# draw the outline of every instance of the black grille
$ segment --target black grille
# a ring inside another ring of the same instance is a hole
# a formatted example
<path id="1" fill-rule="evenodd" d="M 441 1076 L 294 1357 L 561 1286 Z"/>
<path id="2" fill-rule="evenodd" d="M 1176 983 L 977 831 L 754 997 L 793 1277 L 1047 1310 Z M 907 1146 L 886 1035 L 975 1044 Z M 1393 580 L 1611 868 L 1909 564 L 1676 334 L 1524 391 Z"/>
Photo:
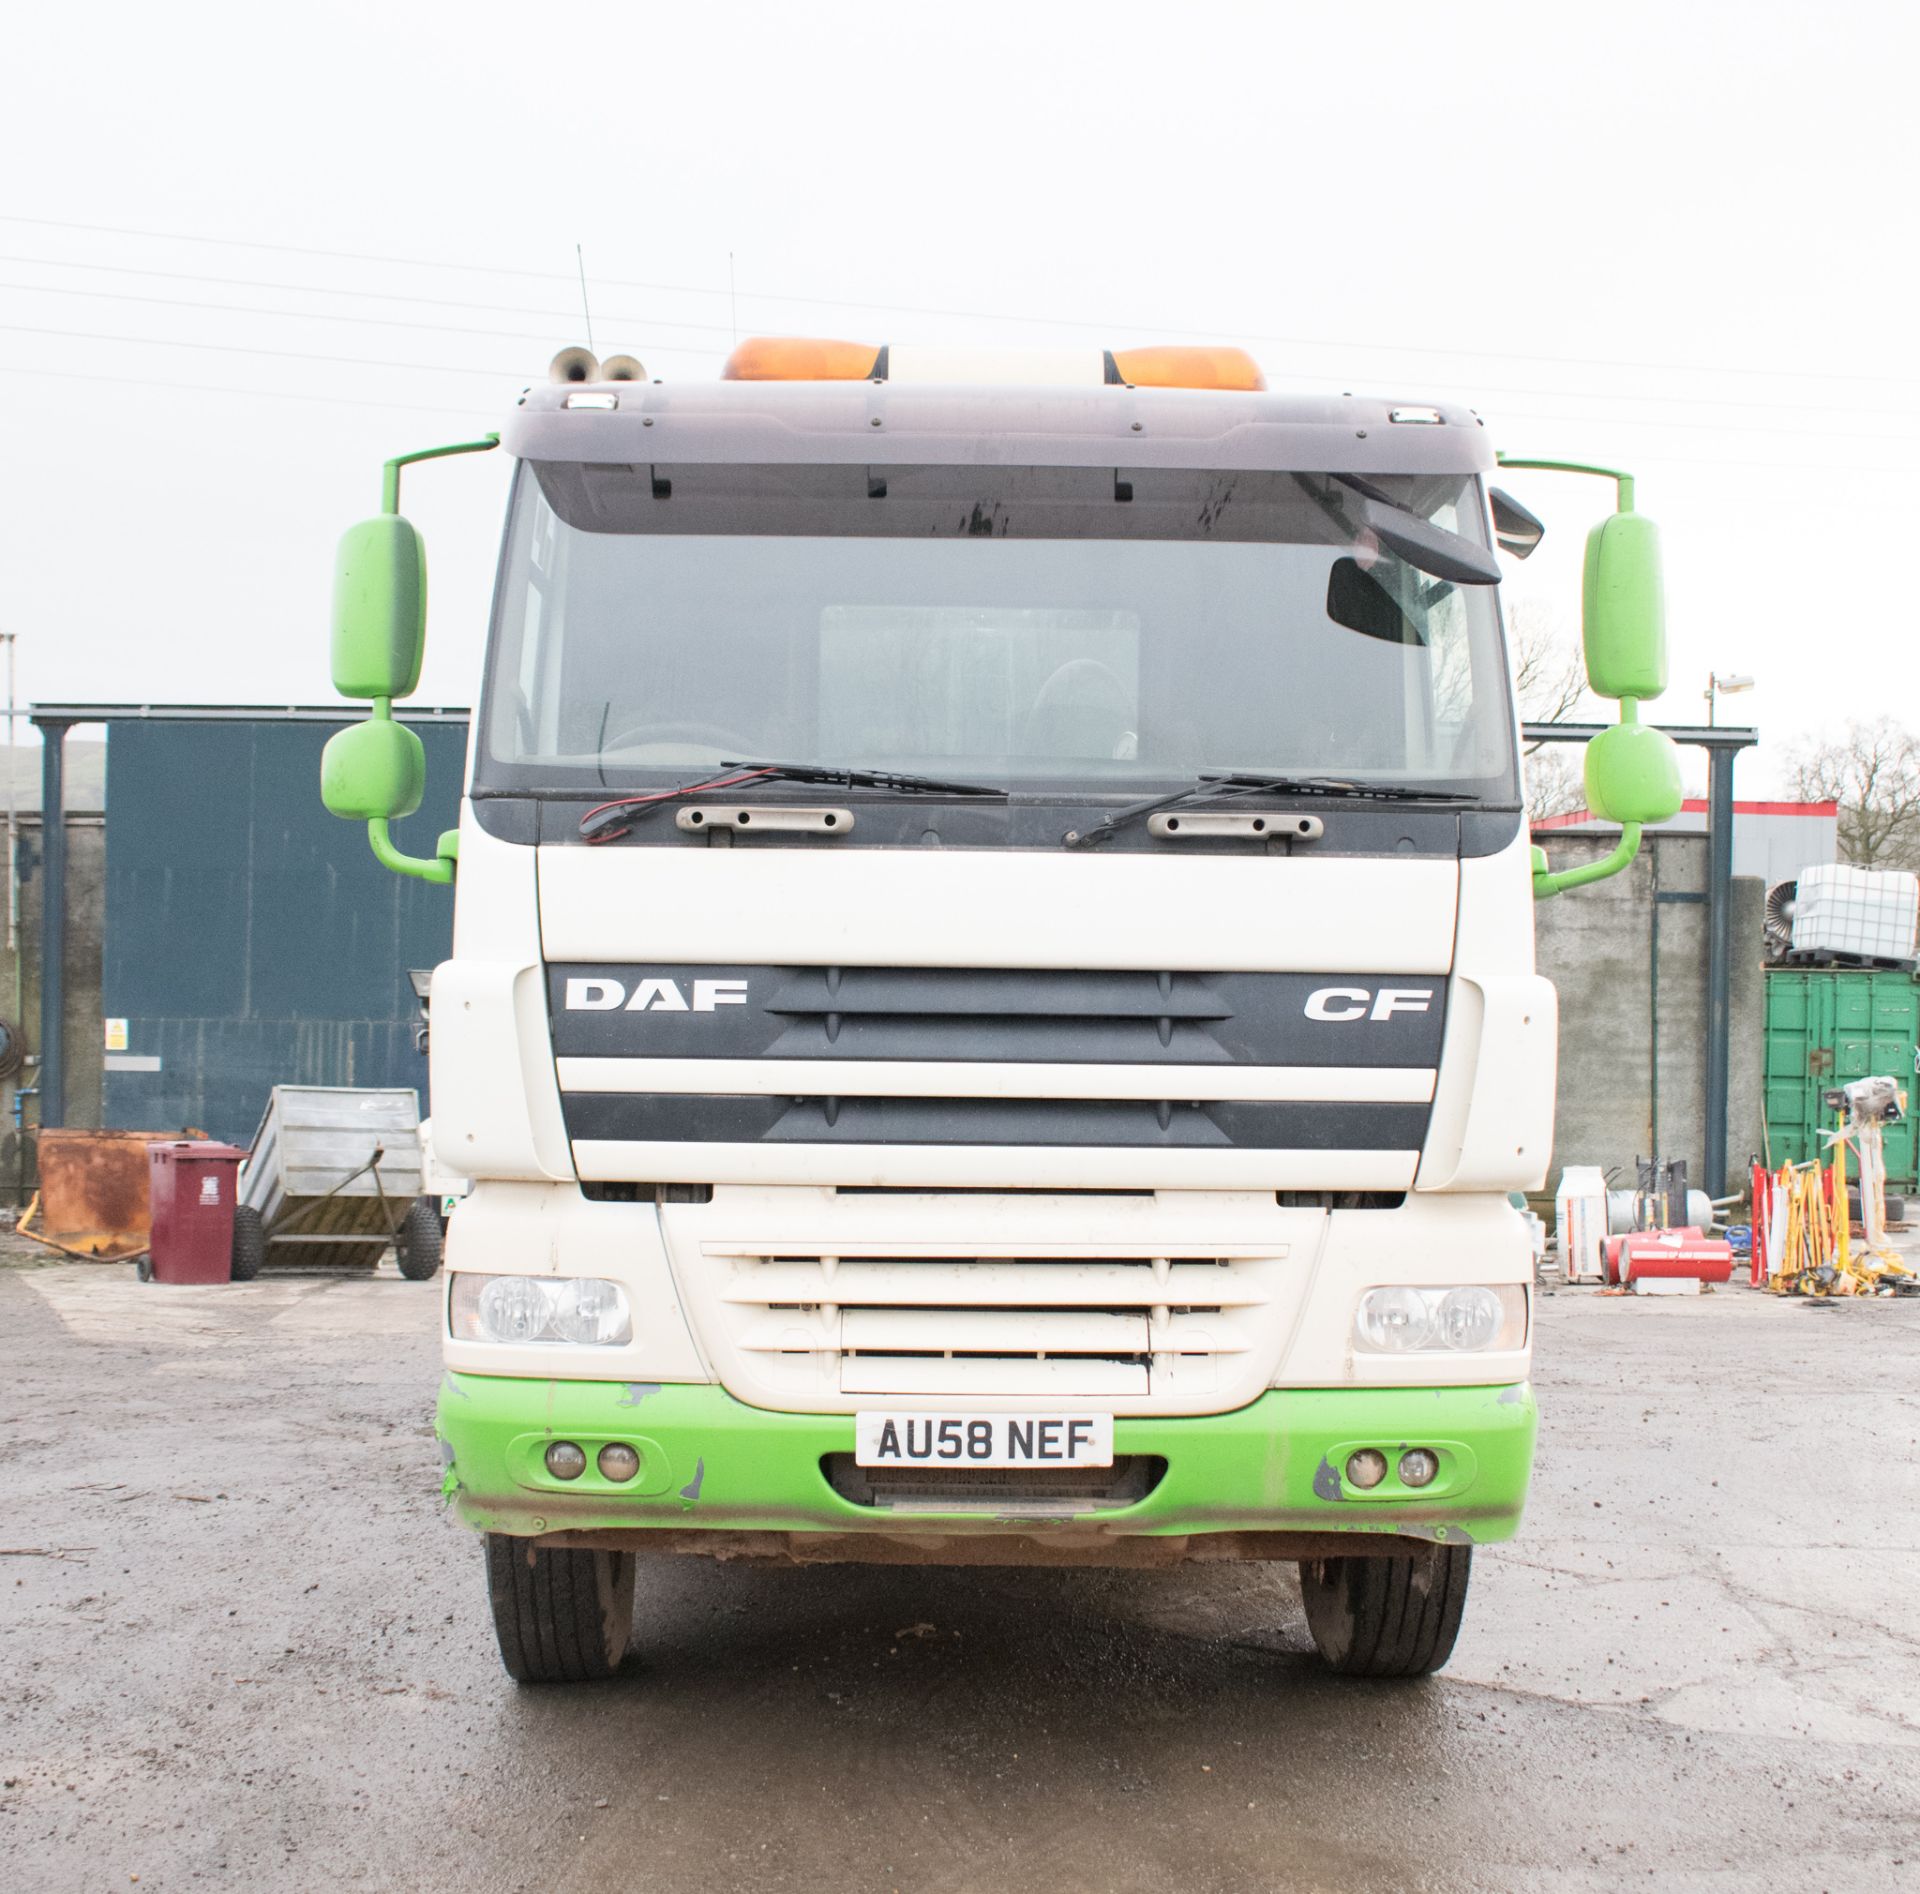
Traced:
<path id="1" fill-rule="evenodd" d="M 1437 1065 L 1444 1023 L 1445 977 L 1351 973 L 1171 973 L 1147 971 L 783 967 L 595 964 L 554 965 L 549 969 L 554 1046 L 557 1056 L 1113 1063 L 1137 1065 L 1277 1064 L 1425 1068 Z M 1329 987 L 1371 995 L 1387 988 L 1425 1000 L 1424 1009 L 1399 1005 L 1378 1019 L 1346 997 L 1330 1019 L 1307 1015 L 1311 996 Z"/>
<path id="2" fill-rule="evenodd" d="M 852 1454 L 824 1456 L 822 1470 L 837 1494 L 855 1504 L 878 1509 L 896 1508 L 1001 1511 L 1014 1507 L 1040 1505 L 1116 1509 L 1141 1502 L 1152 1492 L 1166 1472 L 1168 1462 L 1157 1456 L 1119 1456 L 1110 1467 L 1027 1469 L 957 1468 L 942 1470 L 914 1467 L 865 1468 L 857 1465 Z"/>
<path id="3" fill-rule="evenodd" d="M 871 1097 L 836 1099 L 756 1095 L 569 1093 L 562 1099 L 568 1134 L 575 1139 L 604 1141 L 1031 1146 L 1095 1146 L 1170 1149 L 1417 1150 L 1424 1141 L 1429 1111 L 1427 1104 L 1215 1101 L 1202 1104 L 1127 1100 Z"/>

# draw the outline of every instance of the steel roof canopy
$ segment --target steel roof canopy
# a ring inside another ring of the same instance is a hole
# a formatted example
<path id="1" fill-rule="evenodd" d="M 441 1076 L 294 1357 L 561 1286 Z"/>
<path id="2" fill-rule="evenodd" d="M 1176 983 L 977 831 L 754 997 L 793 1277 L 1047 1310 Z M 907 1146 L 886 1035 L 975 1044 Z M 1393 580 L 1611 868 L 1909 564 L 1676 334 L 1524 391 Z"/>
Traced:
<path id="1" fill-rule="evenodd" d="M 1495 465 L 1492 443 L 1477 415 L 1454 404 L 1422 404 L 1419 411 L 1440 421 L 1394 422 L 1391 413 L 1410 404 L 1377 398 L 1104 386 L 1010 387 L 842 382 L 717 382 L 707 383 L 608 383 L 593 390 L 618 396 L 617 409 L 565 408 L 582 385 L 549 383 L 528 388 L 503 429 L 502 445 L 521 459 L 612 464 L 680 463 L 1102 466 L 1373 473 L 1490 473 Z"/>

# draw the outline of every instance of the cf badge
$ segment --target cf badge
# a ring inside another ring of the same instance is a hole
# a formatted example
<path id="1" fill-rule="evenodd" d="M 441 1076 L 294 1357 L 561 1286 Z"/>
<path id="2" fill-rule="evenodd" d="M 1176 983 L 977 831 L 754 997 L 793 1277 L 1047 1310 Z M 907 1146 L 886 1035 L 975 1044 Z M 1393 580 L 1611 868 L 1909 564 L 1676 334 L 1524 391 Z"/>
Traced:
<path id="1" fill-rule="evenodd" d="M 1375 1021 L 1389 1020 L 1400 1013 L 1424 1013 L 1429 1011 L 1433 992 L 1431 987 L 1418 989 L 1387 987 L 1377 989 L 1337 986 L 1317 989 L 1308 996 L 1304 1008 L 1305 1017 L 1316 1021 L 1342 1023 L 1368 1019 Z"/>

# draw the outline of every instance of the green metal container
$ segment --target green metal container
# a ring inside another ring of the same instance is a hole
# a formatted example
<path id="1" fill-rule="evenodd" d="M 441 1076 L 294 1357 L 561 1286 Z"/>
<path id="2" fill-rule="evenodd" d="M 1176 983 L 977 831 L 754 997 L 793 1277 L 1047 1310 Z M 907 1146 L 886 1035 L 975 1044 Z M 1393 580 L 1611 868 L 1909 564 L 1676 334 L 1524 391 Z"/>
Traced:
<path id="1" fill-rule="evenodd" d="M 1820 1132 L 1834 1128 L 1835 1114 L 1821 1102 L 1824 1091 L 1866 1076 L 1891 1075 L 1913 1090 L 1920 1033 L 1920 981 L 1901 970 L 1782 969 L 1767 969 L 1765 1111 L 1772 1163 L 1803 1162 L 1826 1153 Z M 1911 1195 L 1920 1184 L 1915 1115 L 1884 1129 L 1888 1186 Z"/>

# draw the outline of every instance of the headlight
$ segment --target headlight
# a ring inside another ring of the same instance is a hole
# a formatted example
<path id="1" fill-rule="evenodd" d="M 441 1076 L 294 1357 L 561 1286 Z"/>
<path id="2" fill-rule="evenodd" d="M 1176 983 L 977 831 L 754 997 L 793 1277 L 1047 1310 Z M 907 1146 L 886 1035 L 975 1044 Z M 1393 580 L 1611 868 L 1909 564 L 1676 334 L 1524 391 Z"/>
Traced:
<path id="1" fill-rule="evenodd" d="M 504 1343 L 619 1345 L 632 1340 L 630 1311 L 624 1288 L 609 1280 L 519 1275 L 491 1275 L 460 1272 L 452 1278 L 449 1312 L 451 1334 L 457 1339 Z"/>
<path id="2" fill-rule="evenodd" d="M 1519 1284 L 1491 1286 L 1380 1287 L 1368 1290 L 1361 1297 L 1355 1316 L 1356 1346 L 1363 1351 L 1385 1353 L 1511 1350 L 1525 1345 L 1527 1316 L 1525 1288 Z"/>
<path id="3" fill-rule="evenodd" d="M 477 1328 L 481 1338 L 509 1342 L 533 1342 L 547 1326 L 552 1297 L 547 1285 L 535 1278 L 516 1276 L 459 1276 L 457 1288 L 475 1291 Z"/>
<path id="4" fill-rule="evenodd" d="M 576 1279 L 559 1281 L 549 1326 L 561 1341 L 584 1345 L 608 1345 L 632 1339 L 627 1300 L 623 1289 L 615 1282 L 598 1279 Z"/>
<path id="5" fill-rule="evenodd" d="M 1428 1344 L 1432 1328 L 1432 1310 L 1420 1291 L 1409 1288 L 1384 1288 L 1371 1291 L 1361 1300 L 1357 1324 L 1362 1345 L 1381 1352 L 1401 1352 L 1419 1349 Z"/>
<path id="6" fill-rule="evenodd" d="M 1471 1286 L 1452 1289 L 1442 1298 L 1434 1315 L 1435 1337 L 1451 1348 L 1462 1350 L 1481 1350 L 1492 1346 L 1501 1328 L 1504 1315 L 1499 1296 L 1490 1288 Z"/>

